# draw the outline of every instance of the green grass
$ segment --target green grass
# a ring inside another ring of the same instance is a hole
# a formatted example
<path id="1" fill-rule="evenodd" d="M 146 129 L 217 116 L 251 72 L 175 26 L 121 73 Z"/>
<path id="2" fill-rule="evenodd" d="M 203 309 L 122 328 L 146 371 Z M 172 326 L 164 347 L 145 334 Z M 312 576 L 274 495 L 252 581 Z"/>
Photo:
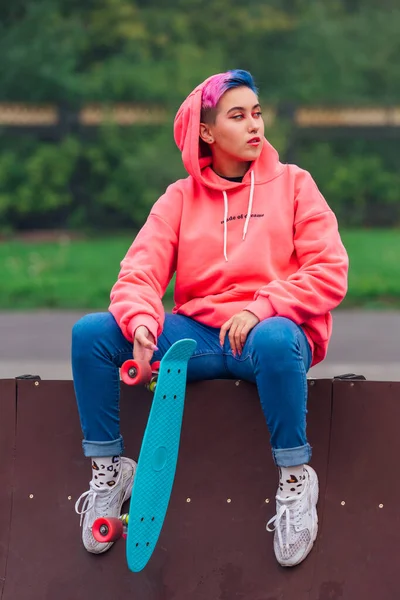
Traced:
<path id="1" fill-rule="evenodd" d="M 0 288 L 0 309 L 19 308 L 23 309 L 44 307 L 65 308 L 104 308 L 108 306 L 110 289 L 117 277 L 121 260 L 129 247 L 130 241 L 126 236 L 99 239 L 71 241 L 64 237 L 57 243 L 28 243 L 14 241 L 0 244 L 0 275 L 2 284 Z"/>
<path id="2" fill-rule="evenodd" d="M 342 307 L 359 306 L 366 308 L 400 308 L 400 230 L 355 230 L 349 231 L 345 230 L 341 232 L 342 239 L 349 255 L 350 262 L 349 277 L 349 290 Z"/>
<path id="3" fill-rule="evenodd" d="M 0 243 L 0 309 L 64 308 L 89 309 L 103 309 L 108 306 L 110 289 L 118 276 L 119 264 L 131 242 L 131 238 L 124 233 L 119 236 L 98 239 L 69 241 L 65 236 L 57 242 L 47 243 L 9 241 Z M 355 306 L 370 308 L 400 307 L 400 230 L 341 230 L 342 238 L 350 257 L 349 292 L 342 306 L 346 307 Z M 172 307 L 172 284 L 168 290 L 164 300 L 167 310 Z"/>

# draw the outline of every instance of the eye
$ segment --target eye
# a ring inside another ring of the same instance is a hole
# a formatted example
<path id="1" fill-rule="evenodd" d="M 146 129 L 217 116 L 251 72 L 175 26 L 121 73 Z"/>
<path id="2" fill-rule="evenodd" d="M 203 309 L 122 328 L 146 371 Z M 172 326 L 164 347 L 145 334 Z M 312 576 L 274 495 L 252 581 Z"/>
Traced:
<path id="1" fill-rule="evenodd" d="M 243 115 L 241 114 L 240 114 L 233 116 L 232 119 L 237 120 L 239 120 L 243 118 Z"/>
<path id="2" fill-rule="evenodd" d="M 254 116 L 258 118 L 260 118 L 262 116 L 262 112 L 260 111 L 259 111 L 255 113 L 254 112 Z"/>

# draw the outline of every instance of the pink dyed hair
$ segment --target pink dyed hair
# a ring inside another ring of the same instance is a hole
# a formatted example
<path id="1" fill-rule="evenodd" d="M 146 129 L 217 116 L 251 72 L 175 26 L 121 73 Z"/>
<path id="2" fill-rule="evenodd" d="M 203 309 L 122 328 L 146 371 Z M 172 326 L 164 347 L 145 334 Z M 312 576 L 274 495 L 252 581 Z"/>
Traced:
<path id="1" fill-rule="evenodd" d="M 245 86 L 250 88 L 254 93 L 258 94 L 258 91 L 252 76 L 249 72 L 242 70 L 232 70 L 225 73 L 216 75 L 210 79 L 203 89 L 202 96 L 202 101 L 201 120 L 203 122 L 215 117 L 215 109 L 222 95 L 228 90 L 236 87 Z"/>

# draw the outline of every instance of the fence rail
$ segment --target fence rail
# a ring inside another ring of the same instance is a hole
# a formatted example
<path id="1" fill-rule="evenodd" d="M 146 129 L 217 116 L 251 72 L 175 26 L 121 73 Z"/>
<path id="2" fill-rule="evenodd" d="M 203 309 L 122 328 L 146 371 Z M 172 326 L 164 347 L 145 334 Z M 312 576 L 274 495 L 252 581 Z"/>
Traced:
<path id="1" fill-rule="evenodd" d="M 48 104 L 0 103 L 0 126 L 25 128 L 38 127 L 57 127 L 60 123 L 65 121 L 86 127 L 93 127 L 108 122 L 112 122 L 122 126 L 129 126 L 139 124 L 158 124 L 164 122 L 167 118 L 167 111 L 160 106 L 148 107 L 126 103 L 118 103 L 110 105 L 91 103 L 76 110 L 55 105 Z M 263 111 L 265 121 L 267 125 L 272 125 L 278 118 L 283 116 L 289 119 L 296 128 L 331 128 L 342 127 L 351 128 L 364 127 L 377 128 L 388 127 L 400 128 L 400 106 L 378 107 L 293 107 L 289 108 L 266 106 Z"/>

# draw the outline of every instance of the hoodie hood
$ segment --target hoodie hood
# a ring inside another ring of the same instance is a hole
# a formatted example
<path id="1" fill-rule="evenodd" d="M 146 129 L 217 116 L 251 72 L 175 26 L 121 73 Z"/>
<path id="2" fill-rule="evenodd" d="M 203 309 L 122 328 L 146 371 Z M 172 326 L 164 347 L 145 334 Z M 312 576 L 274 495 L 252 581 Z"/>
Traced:
<path id="1" fill-rule="evenodd" d="M 221 178 L 210 168 L 212 161 L 210 150 L 207 145 L 200 140 L 199 133 L 200 119 L 203 87 L 212 78 L 208 78 L 193 90 L 181 105 L 176 115 L 174 123 L 174 138 L 177 145 L 182 154 L 183 163 L 187 171 L 198 183 L 215 190 L 228 191 L 242 185 L 250 184 L 253 178 L 253 184 L 266 183 L 280 174 L 283 170 L 283 166 L 275 149 L 264 137 L 263 146 L 260 156 L 255 160 L 243 179 L 242 183 L 232 182 Z"/>

